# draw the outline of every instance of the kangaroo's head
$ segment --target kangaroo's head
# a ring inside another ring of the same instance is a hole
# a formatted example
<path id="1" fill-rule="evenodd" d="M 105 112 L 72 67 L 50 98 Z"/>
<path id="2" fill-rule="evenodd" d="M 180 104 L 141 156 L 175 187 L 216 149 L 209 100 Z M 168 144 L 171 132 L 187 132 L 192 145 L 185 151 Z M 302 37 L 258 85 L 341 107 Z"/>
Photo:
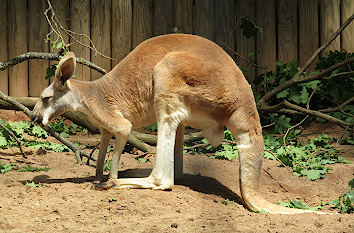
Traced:
<path id="1" fill-rule="evenodd" d="M 72 89 L 68 81 L 66 80 L 70 79 L 74 72 L 76 67 L 76 61 L 75 56 L 73 52 L 69 52 L 64 56 L 62 57 L 57 67 L 55 74 L 55 79 L 53 83 L 45 89 L 42 92 L 38 101 L 35 106 L 33 111 L 35 120 L 40 119 L 43 125 L 47 125 L 50 120 L 58 116 L 66 111 L 70 109 L 76 109 L 79 102 L 77 95 Z"/>

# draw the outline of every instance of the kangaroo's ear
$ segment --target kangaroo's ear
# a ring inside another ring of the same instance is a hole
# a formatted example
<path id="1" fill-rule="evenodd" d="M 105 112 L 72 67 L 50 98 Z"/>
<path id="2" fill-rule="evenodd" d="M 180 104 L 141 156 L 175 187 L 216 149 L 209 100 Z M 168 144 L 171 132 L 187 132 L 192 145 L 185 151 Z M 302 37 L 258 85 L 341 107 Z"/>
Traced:
<path id="1" fill-rule="evenodd" d="M 70 78 L 71 78 L 75 71 L 76 65 L 76 61 L 75 54 L 72 52 L 68 52 L 66 55 L 61 58 L 61 60 L 60 60 L 55 73 L 55 78 L 57 83 L 59 87 L 63 87 L 66 81 Z"/>

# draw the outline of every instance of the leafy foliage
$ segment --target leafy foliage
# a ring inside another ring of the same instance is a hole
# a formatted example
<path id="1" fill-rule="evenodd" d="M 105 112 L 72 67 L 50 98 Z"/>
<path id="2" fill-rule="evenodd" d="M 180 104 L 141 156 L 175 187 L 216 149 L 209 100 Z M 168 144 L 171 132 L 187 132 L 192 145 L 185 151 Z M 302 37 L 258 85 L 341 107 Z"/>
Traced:
<path id="1" fill-rule="evenodd" d="M 277 138 L 271 134 L 264 136 L 265 149 L 274 153 L 265 152 L 265 158 L 270 159 L 276 159 L 274 155 L 286 166 L 292 168 L 295 176 L 306 176 L 308 180 L 317 180 L 325 177 L 329 169 L 331 168 L 324 166 L 328 164 L 341 163 L 349 163 L 343 158 L 338 155 L 338 151 L 333 148 L 329 143 L 329 137 L 325 134 L 318 135 L 318 137 L 309 141 L 305 146 L 299 143 L 297 139 L 301 132 L 297 130 L 290 134 L 286 141 L 286 145 L 283 144 L 283 138 Z"/>
<path id="2" fill-rule="evenodd" d="M 105 171 L 109 171 L 111 167 L 111 161 L 107 159 L 106 158 L 103 169 Z"/>
<path id="3" fill-rule="evenodd" d="M 44 184 L 40 183 L 37 184 L 32 181 L 31 183 L 26 182 L 26 185 L 32 188 L 36 188 L 43 187 L 43 185 Z"/>
<path id="4" fill-rule="evenodd" d="M 52 150 L 56 152 L 60 152 L 69 151 L 68 147 L 62 144 L 55 143 L 51 143 L 47 141 L 38 141 L 37 139 L 48 139 L 48 133 L 40 127 L 33 124 L 27 121 L 11 122 L 7 123 L 4 121 L 1 122 L 9 129 L 12 130 L 17 138 L 22 141 L 22 145 L 26 147 L 35 148 L 40 148 L 48 150 Z M 59 133 L 61 136 L 65 137 L 76 134 L 77 132 L 88 133 L 87 129 L 72 123 L 68 126 L 61 120 L 53 122 L 51 125 L 52 129 Z M 11 147 L 18 147 L 17 143 L 12 139 L 4 129 L 0 127 L 0 148 L 5 149 Z M 27 134 L 35 137 L 35 140 L 25 140 L 25 134 Z"/>
<path id="5" fill-rule="evenodd" d="M 46 167 L 43 168 L 33 167 L 30 165 L 28 165 L 28 166 L 22 169 L 16 171 L 19 172 L 34 172 L 45 171 L 49 171 L 50 168 Z"/>
<path id="6" fill-rule="evenodd" d="M 242 17 L 241 20 L 240 29 L 241 29 L 243 34 L 247 39 L 252 38 L 258 37 L 257 36 L 259 32 L 263 32 L 262 28 L 258 27 L 254 22 L 245 17 Z"/>
<path id="7" fill-rule="evenodd" d="M 307 204 L 301 202 L 301 201 L 292 200 L 288 203 L 287 203 L 279 201 L 279 205 L 282 206 L 290 208 L 294 208 L 308 210 L 317 211 L 323 208 L 322 203 L 320 206 L 312 207 L 307 206 Z"/>
<path id="8" fill-rule="evenodd" d="M 331 201 L 331 203 L 335 208 L 339 208 L 341 214 L 342 213 L 354 213 L 354 178 L 349 182 L 348 187 L 349 185 L 349 191 L 341 195 L 338 199 Z"/>
<path id="9" fill-rule="evenodd" d="M 10 162 L 11 163 L 2 163 L 0 160 L 0 173 L 1 173 L 3 174 L 8 172 L 11 171 L 14 166 L 14 164 Z"/>
<path id="10" fill-rule="evenodd" d="M 185 145 L 184 153 L 191 152 L 211 154 L 214 154 L 209 158 L 223 159 L 232 161 L 231 160 L 238 157 L 237 145 L 223 142 L 223 143 L 216 148 L 215 148 L 210 145 L 198 147 L 194 145 L 190 145 L 186 144 Z M 229 141 L 233 141 L 234 142 L 235 140 L 230 131 L 226 130 L 224 132 L 224 138 Z M 202 140 L 195 143 L 203 145 L 208 144 L 208 143 L 206 139 L 202 139 Z"/>
<path id="11" fill-rule="evenodd" d="M 288 101 L 301 107 L 305 107 L 309 103 L 310 109 L 314 110 L 318 110 L 336 107 L 344 102 L 353 96 L 354 76 L 353 74 L 347 74 L 340 77 L 327 79 L 316 80 L 292 86 L 278 93 L 270 102 L 271 106 L 278 103 L 285 99 Z M 266 93 L 264 86 L 269 90 L 273 89 L 294 77 L 294 76 L 300 69 L 296 61 L 285 63 L 277 61 L 276 64 L 276 70 L 256 77 L 252 87 L 257 101 Z M 354 53 L 348 53 L 344 51 L 331 51 L 328 56 L 320 59 L 316 65 L 317 70 L 309 74 L 305 73 L 298 78 L 301 79 L 317 74 L 321 70 L 326 69 L 336 64 L 354 56 Z M 296 119 L 296 116 L 288 116 L 271 113 L 262 119 L 265 124 L 275 123 L 274 132 L 277 133 L 283 133 L 285 128 L 290 125 L 291 120 Z M 348 122 L 352 120 L 349 114 L 354 115 L 354 104 L 352 103 L 345 106 L 343 110 L 346 114 L 339 112 L 330 113 L 330 115 L 337 118 Z M 333 71 L 331 75 L 346 72 L 354 71 L 354 64 L 350 64 L 346 66 Z M 323 122 L 323 119 L 316 119 Z M 312 93 L 311 101 L 309 101 Z"/>

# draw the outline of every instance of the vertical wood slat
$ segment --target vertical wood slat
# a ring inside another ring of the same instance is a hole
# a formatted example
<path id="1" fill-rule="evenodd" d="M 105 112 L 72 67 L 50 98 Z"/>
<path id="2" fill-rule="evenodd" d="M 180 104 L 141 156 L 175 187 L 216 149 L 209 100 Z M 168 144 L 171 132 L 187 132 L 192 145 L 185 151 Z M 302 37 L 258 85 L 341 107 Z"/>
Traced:
<path id="1" fill-rule="evenodd" d="M 62 26 L 63 27 L 67 29 L 70 29 L 70 17 L 69 0 L 61 0 L 59 1 L 51 1 L 52 6 L 57 18 L 59 22 Z M 60 31 L 61 33 L 64 41 L 67 45 L 70 41 L 69 40 L 69 36 L 61 30 Z M 59 37 L 53 33 L 51 33 L 50 38 L 53 42 Z M 51 53 L 52 52 L 56 52 L 58 50 L 56 49 L 50 48 Z M 56 64 L 59 62 L 53 61 L 51 61 L 50 64 Z M 54 82 L 54 77 L 50 78 L 50 82 Z M 51 31 L 51 28 L 49 28 L 49 31 Z"/>
<path id="2" fill-rule="evenodd" d="M 340 0 L 321 0 L 320 3 L 320 41 L 321 45 L 322 45 L 328 41 L 330 37 L 331 37 L 340 26 Z M 325 56 L 327 55 L 329 51 L 338 50 L 340 50 L 340 37 L 338 36 L 321 54 L 321 56 Z"/>
<path id="3" fill-rule="evenodd" d="M 297 0 L 277 0 L 278 8 L 277 6 L 278 15 L 277 13 L 278 19 L 277 18 L 278 31 L 278 60 L 282 62 L 298 61 L 298 48 L 297 13 Z"/>
<path id="4" fill-rule="evenodd" d="M 274 0 L 265 0 L 261 1 L 256 1 L 256 24 L 263 29 L 263 33 L 260 33 L 257 39 L 256 50 L 258 52 L 256 58 L 257 64 L 267 67 L 268 71 L 275 70 L 276 52 L 276 16 L 275 18 L 276 12 L 275 13 L 276 6 Z M 263 74 L 265 70 L 257 68 L 257 75 Z"/>
<path id="5" fill-rule="evenodd" d="M 193 1 L 187 0 L 175 0 L 174 3 L 175 23 L 175 25 L 180 33 L 188 33 L 188 34 L 192 33 L 193 29 L 192 18 L 193 18 L 192 14 L 193 10 Z"/>
<path id="6" fill-rule="evenodd" d="M 152 36 L 153 20 L 153 1 L 151 0 L 134 0 L 133 3 L 133 32 L 132 47 L 133 49 L 142 42 Z"/>
<path id="7" fill-rule="evenodd" d="M 106 56 L 111 57 L 111 27 L 110 29 L 111 23 L 111 0 L 102 0 L 98 1 L 91 1 L 91 36 L 92 40 L 96 47 L 98 51 Z M 103 57 L 98 54 L 95 54 L 95 51 L 91 51 L 91 61 L 105 69 L 107 72 L 111 70 L 111 60 Z M 95 80 L 100 78 L 103 75 L 96 71 L 91 69 L 91 80 Z"/>
<path id="8" fill-rule="evenodd" d="M 132 48 L 132 0 L 113 0 L 112 3 L 112 56 L 115 60 L 112 61 L 112 68 L 128 55 Z"/>
<path id="9" fill-rule="evenodd" d="M 29 1 L 29 20 L 28 41 L 29 51 L 48 52 L 48 44 L 43 41 L 48 33 L 48 25 L 45 17 L 43 13 L 47 8 L 45 0 L 40 0 L 38 1 Z M 29 96 L 38 97 L 43 90 L 48 86 L 49 81 L 44 78 L 46 75 L 46 69 L 49 65 L 49 61 L 45 60 L 29 60 Z"/>
<path id="10" fill-rule="evenodd" d="M 90 2 L 86 0 L 71 0 L 70 13 L 71 31 L 79 33 L 84 34 L 90 38 Z M 90 49 L 81 45 L 73 39 L 71 39 L 72 47 L 71 45 L 70 50 L 74 52 L 77 57 L 81 57 L 87 60 L 90 60 Z M 76 79 L 80 80 L 89 81 L 90 79 L 90 68 L 80 64 L 78 64 L 75 71 Z M 77 40 L 84 44 L 89 46 L 90 44 L 89 40 L 83 36 L 73 35 Z"/>
<path id="11" fill-rule="evenodd" d="M 255 38 L 251 38 L 247 39 L 239 28 L 240 28 L 241 18 L 245 17 L 254 22 L 256 21 L 255 16 L 255 0 L 247 0 L 249 1 L 238 0 L 236 3 L 236 28 L 235 37 L 236 43 L 235 48 L 237 52 L 245 58 L 248 58 L 250 54 L 253 54 L 253 58 L 251 55 L 250 60 L 255 59 L 255 42 L 256 44 Z M 247 62 L 240 58 L 236 56 L 237 66 L 241 67 L 248 81 L 253 81 L 255 74 L 255 68 Z"/>
<path id="12" fill-rule="evenodd" d="M 235 50 L 235 13 L 235 6 L 234 1 L 215 1 L 214 16 L 214 41 L 219 45 L 225 49 L 232 57 L 235 54 L 230 50 Z"/>
<path id="13" fill-rule="evenodd" d="M 173 1 L 169 0 L 154 0 L 154 15 L 153 22 L 154 20 L 153 31 L 153 35 L 155 36 L 157 35 L 168 34 L 172 32 L 173 25 L 174 23 L 173 12 L 174 10 Z"/>
<path id="14" fill-rule="evenodd" d="M 299 0 L 299 59 L 299 66 L 303 66 L 306 62 L 312 55 L 319 46 L 319 32 L 318 9 L 318 0 L 314 0 L 310 1 L 306 0 Z M 308 68 L 311 70 L 314 68 L 316 61 Z"/>
<path id="15" fill-rule="evenodd" d="M 351 24 L 347 26 L 348 27 L 344 29 L 341 36 L 342 36 L 342 49 L 346 50 L 348 52 L 354 52 L 354 24 L 352 21 Z M 341 9 L 342 13 L 341 18 L 341 22 L 344 23 L 354 12 L 354 1 L 352 0 L 342 0 L 341 5 Z"/>
<path id="16" fill-rule="evenodd" d="M 9 42 L 9 57 L 11 58 L 27 52 L 28 51 L 27 40 L 27 0 L 13 0 L 8 2 L 9 24 L 9 36 L 8 34 Z M 9 95 L 14 96 L 20 97 L 24 97 L 28 96 L 28 61 L 26 61 L 13 67 L 9 68 Z"/>
<path id="17" fill-rule="evenodd" d="M 7 6 L 7 1 L 3 0 L 4 1 L 0 1 L 0 52 L 0 62 L 3 62 L 8 61 L 9 57 L 8 58 L 8 53 L 7 32 L 8 19 L 7 14 L 8 11 Z M 0 91 L 4 93 L 4 94 L 8 94 L 8 69 L 5 70 L 1 71 L 0 72 Z"/>
<path id="18" fill-rule="evenodd" d="M 196 0 L 194 1 L 193 12 L 193 33 L 201 36 L 206 38 L 210 40 L 214 40 L 214 0 Z"/>

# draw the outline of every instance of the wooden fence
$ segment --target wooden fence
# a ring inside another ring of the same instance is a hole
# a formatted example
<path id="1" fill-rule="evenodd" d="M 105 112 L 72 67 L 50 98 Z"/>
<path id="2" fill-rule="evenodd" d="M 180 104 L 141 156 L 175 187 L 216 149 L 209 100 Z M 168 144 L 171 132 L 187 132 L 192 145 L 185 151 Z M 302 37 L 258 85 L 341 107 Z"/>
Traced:
<path id="1" fill-rule="evenodd" d="M 71 49 L 80 57 L 90 60 L 108 70 L 114 66 L 141 42 L 148 38 L 156 35 L 170 33 L 173 27 L 177 27 L 179 32 L 197 34 L 213 40 L 223 47 L 229 54 L 235 57 L 234 50 L 246 58 L 249 53 L 254 53 L 256 62 L 260 65 L 274 70 L 276 59 L 285 62 L 297 59 L 302 65 L 320 44 L 324 43 L 354 11 L 354 0 L 348 0 L 51 0 L 57 16 L 63 26 L 76 32 L 90 36 L 99 51 L 115 59 L 111 60 L 99 56 L 95 56 L 95 52 L 79 45 L 65 35 L 65 40 L 73 43 Z M 0 61 L 5 61 L 28 51 L 36 51 L 49 52 L 49 45 L 43 41 L 50 30 L 43 13 L 48 6 L 46 0 L 0 0 Z M 42 89 L 50 83 L 44 79 L 46 69 L 50 63 L 42 60 L 29 60 L 0 73 L 0 90 L 12 96 L 38 96 Z M 332 43 L 329 49 L 343 49 L 354 52 L 354 22 Z M 257 39 L 246 39 L 242 34 L 239 28 L 241 16 L 246 16 L 263 29 Z M 100 74 L 83 66 L 77 66 L 76 77 L 81 80 L 94 80 L 101 77 Z M 249 77 L 261 72 L 250 67 Z M 89 43 L 84 37 L 76 36 L 85 44 Z M 236 58 L 240 66 L 244 66 L 245 62 Z"/>

